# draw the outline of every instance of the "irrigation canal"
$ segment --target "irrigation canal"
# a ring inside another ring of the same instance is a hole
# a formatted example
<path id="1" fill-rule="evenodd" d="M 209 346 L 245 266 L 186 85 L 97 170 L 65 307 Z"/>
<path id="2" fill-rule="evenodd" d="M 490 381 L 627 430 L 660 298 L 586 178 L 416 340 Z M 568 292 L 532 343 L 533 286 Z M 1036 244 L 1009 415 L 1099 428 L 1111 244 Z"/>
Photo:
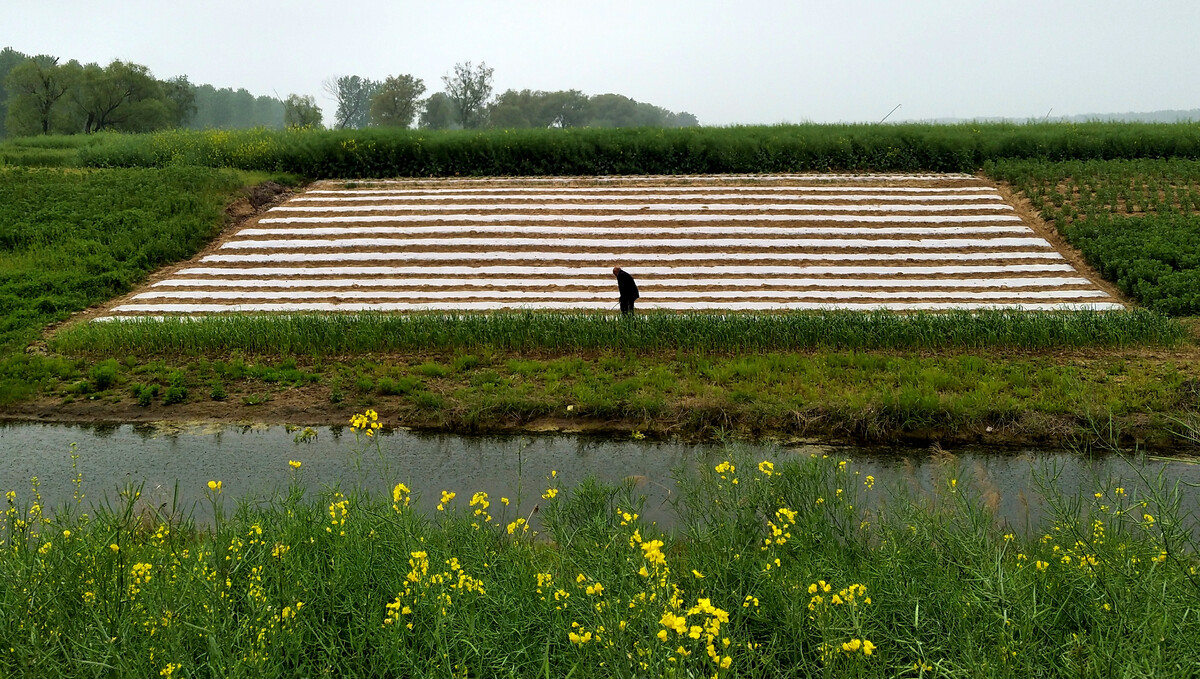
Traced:
<path id="1" fill-rule="evenodd" d="M 521 498 L 526 511 L 539 501 L 552 469 L 557 471 L 557 483 L 567 489 L 590 476 L 613 483 L 637 476 L 639 492 L 647 497 L 643 516 L 664 526 L 673 523 L 674 471 L 722 461 L 728 454 L 723 445 L 588 438 L 565 435 L 489 437 L 386 431 L 368 446 L 356 441 L 352 429 L 321 427 L 310 431 L 282 427 L 213 425 L 179 427 L 116 425 L 8 424 L 0 426 L 0 493 L 15 489 L 22 504 L 29 502 L 31 478 L 36 476 L 44 502 L 50 508 L 62 506 L 73 498 L 71 444 L 76 442 L 85 504 L 117 499 L 119 489 L 141 484 L 145 505 L 170 507 L 173 502 L 202 522 L 209 514 L 204 498 L 208 480 L 221 480 L 226 500 L 268 498 L 286 488 L 292 476 L 289 460 L 301 461 L 300 478 L 310 492 L 335 487 L 385 493 L 398 481 L 411 486 L 420 509 L 433 510 L 443 489 L 457 492 L 456 504 L 465 507 L 474 492 L 486 491 L 497 507 L 498 497 Z M 826 454 L 849 460 L 850 473 L 876 477 L 872 498 L 886 498 L 899 488 L 924 497 L 954 476 L 1019 531 L 1034 529 L 1045 511 L 1036 486 L 1049 478 L 1061 492 L 1089 498 L 1105 477 L 1132 492 L 1142 486 L 1137 470 L 1152 479 L 1161 473 L 1169 486 L 1179 481 L 1183 512 L 1198 530 L 1193 510 L 1200 498 L 1200 464 L 1182 459 L 1148 458 L 1133 460 L 1114 455 L 1090 456 L 1064 451 L 963 449 L 933 456 L 927 449 L 872 449 L 811 445 L 781 447 L 763 445 L 745 448 L 755 460 Z M 754 469 L 743 469 L 738 475 L 752 476 Z"/>

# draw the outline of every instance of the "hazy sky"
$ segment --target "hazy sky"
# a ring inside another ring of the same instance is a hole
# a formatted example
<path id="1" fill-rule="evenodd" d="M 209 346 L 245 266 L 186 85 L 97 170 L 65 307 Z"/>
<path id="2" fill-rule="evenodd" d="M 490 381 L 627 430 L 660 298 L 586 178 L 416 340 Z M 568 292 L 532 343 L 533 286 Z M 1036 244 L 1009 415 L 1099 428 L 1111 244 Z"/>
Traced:
<path id="1" fill-rule="evenodd" d="M 332 114 L 320 85 L 329 75 L 354 74 L 376 79 L 403 72 L 424 79 L 428 93 L 438 91 L 455 61 L 484 61 L 494 68 L 494 89 L 578 89 L 588 94 L 613 92 L 698 116 L 703 124 L 876 121 L 901 104 L 893 119 L 1004 116 L 1020 118 L 1095 113 L 1200 108 L 1200 0 L 898 0 L 688 1 L 518 2 L 453 0 L 324 2 L 121 0 L 105 3 L 75 0 L 8 2 L 0 26 L 0 47 L 104 63 L 116 58 L 146 64 L 159 79 L 186 73 L 192 82 L 247 89 L 255 94 L 312 94 Z"/>

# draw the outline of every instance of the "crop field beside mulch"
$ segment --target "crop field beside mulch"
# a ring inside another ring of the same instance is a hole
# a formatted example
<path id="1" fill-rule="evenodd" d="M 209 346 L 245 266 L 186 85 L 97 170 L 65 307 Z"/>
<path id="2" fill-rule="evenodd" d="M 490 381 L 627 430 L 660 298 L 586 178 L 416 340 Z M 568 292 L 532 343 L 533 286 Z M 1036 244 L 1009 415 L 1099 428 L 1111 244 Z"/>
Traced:
<path id="1" fill-rule="evenodd" d="M 631 273 L 639 283 L 641 309 L 748 311 L 831 309 L 900 311 L 997 308 L 1039 310 L 1124 308 L 1121 303 L 1075 268 L 1014 209 L 990 182 L 965 174 L 809 174 L 409 180 L 356 182 L 322 181 L 240 227 L 209 249 L 108 308 L 100 318 L 264 312 L 563 310 L 616 309 L 615 265 Z"/>

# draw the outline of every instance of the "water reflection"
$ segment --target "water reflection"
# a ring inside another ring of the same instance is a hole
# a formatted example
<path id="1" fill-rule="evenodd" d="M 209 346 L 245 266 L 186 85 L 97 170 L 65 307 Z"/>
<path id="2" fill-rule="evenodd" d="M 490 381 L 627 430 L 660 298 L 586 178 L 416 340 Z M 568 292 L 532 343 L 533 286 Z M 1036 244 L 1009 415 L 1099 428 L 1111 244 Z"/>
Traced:
<path id="1" fill-rule="evenodd" d="M 539 501 L 552 469 L 557 471 L 559 484 L 568 488 L 591 476 L 613 484 L 633 476 L 646 499 L 645 518 L 668 526 L 672 521 L 673 471 L 719 460 L 725 451 L 721 446 L 668 442 L 625 441 L 571 436 L 474 437 L 389 431 L 368 445 L 356 445 L 354 435 L 340 427 L 316 427 L 316 438 L 298 443 L 300 431 L 279 426 L 151 425 L 81 426 L 51 424 L 0 425 L 0 491 L 14 490 L 27 497 L 31 477 L 38 477 L 41 492 L 49 506 L 58 506 L 72 499 L 70 445 L 77 441 L 85 494 L 90 502 L 115 497 L 118 489 L 143 483 L 144 503 L 156 507 L 176 501 L 202 521 L 208 516 L 202 500 L 208 480 L 222 480 L 225 497 L 256 501 L 282 491 L 292 478 L 288 460 L 302 461 L 301 478 L 309 491 L 356 488 L 385 493 L 398 481 L 414 489 L 417 508 L 433 510 L 443 489 L 455 491 L 463 507 L 476 490 L 521 502 L 523 512 Z M 1138 486 L 1137 470 L 1183 482 L 1184 510 L 1190 513 L 1198 498 L 1194 484 L 1200 485 L 1200 466 L 1186 460 L 1144 459 L 1131 464 L 1116 456 L 1089 457 L 1060 451 L 960 449 L 951 453 L 925 450 L 812 446 L 791 447 L 747 446 L 749 453 L 758 459 L 831 454 L 850 461 L 857 479 L 874 476 L 877 490 L 863 496 L 876 504 L 901 495 L 930 499 L 953 478 L 1015 529 L 1032 530 L 1045 511 L 1037 485 L 1047 483 L 1065 493 L 1091 495 L 1107 476 L 1117 485 Z"/>

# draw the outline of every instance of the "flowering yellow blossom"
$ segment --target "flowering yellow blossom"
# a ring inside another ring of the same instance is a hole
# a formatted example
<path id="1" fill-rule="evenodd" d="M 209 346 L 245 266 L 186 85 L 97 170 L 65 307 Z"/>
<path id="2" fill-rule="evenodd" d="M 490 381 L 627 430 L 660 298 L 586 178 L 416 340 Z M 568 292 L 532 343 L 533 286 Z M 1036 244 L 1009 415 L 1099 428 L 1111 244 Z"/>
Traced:
<path id="1" fill-rule="evenodd" d="M 774 470 L 774 466 L 772 462 L 764 460 L 765 461 L 760 462 L 758 466 L 759 471 L 765 476 L 769 477 L 773 474 Z"/>
<path id="2" fill-rule="evenodd" d="M 439 511 L 444 511 L 446 505 L 456 497 L 456 493 L 444 490 L 441 493 L 441 499 L 436 509 Z"/>
<path id="3" fill-rule="evenodd" d="M 299 461 L 291 460 L 290 459 L 288 463 L 291 468 L 295 469 L 299 469 L 302 465 L 303 464 Z"/>
<path id="4" fill-rule="evenodd" d="M 222 482 L 210 480 L 207 485 L 210 491 L 220 493 L 222 489 Z"/>
<path id="5" fill-rule="evenodd" d="M 1042 571 L 1046 570 L 1049 565 L 1046 561 L 1038 560 L 1035 564 L 1037 570 Z"/>
<path id="6" fill-rule="evenodd" d="M 393 499 L 393 509 L 398 512 L 401 506 L 408 507 L 410 502 L 410 490 L 404 483 L 398 483 L 393 489 L 392 493 Z"/>
<path id="7" fill-rule="evenodd" d="M 875 483 L 875 478 L 872 474 L 865 477 L 864 485 L 869 489 L 871 489 Z"/>
<path id="8" fill-rule="evenodd" d="M 160 676 L 166 679 L 171 679 L 175 671 L 181 667 L 181 663 L 168 663 L 159 672 Z"/>
<path id="9" fill-rule="evenodd" d="M 555 498 L 558 493 L 558 488 L 549 488 L 540 496 L 544 499 L 551 499 Z"/>

